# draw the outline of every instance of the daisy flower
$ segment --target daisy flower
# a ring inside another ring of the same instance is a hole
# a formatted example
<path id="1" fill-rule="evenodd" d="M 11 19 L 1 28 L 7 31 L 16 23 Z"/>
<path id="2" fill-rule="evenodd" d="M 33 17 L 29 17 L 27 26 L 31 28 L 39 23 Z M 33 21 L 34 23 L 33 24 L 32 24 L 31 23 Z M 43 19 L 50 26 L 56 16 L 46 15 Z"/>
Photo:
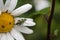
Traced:
<path id="1" fill-rule="evenodd" d="M 32 5 L 28 4 L 26 4 L 16 9 L 15 8 L 17 4 L 18 0 L 6 0 L 5 4 L 4 5 L 3 0 L 0 0 L 0 40 L 16 40 L 14 39 L 19 40 L 25 40 L 22 34 L 22 33 L 29 34 L 33 33 L 33 30 L 32 30 L 25 26 L 34 26 L 35 24 L 36 23 L 32 21 L 34 20 L 30 18 L 15 18 L 15 16 L 18 16 L 26 12 L 32 8 Z M 14 9 L 15 9 L 15 10 L 14 11 Z"/>

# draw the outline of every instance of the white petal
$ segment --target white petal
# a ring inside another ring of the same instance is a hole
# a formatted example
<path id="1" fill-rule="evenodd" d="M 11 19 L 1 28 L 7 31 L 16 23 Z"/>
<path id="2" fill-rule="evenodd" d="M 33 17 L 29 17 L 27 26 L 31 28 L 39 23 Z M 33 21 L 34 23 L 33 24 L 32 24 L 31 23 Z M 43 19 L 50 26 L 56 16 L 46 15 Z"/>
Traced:
<path id="1" fill-rule="evenodd" d="M 8 11 L 11 12 L 12 12 L 15 7 L 16 7 L 18 0 L 11 0 L 10 7 L 9 5 Z"/>
<path id="2" fill-rule="evenodd" d="M 15 24 L 19 21 L 17 20 L 22 20 L 23 19 L 24 20 L 26 18 L 15 18 Z"/>
<path id="3" fill-rule="evenodd" d="M 26 4 L 18 8 L 12 12 L 12 15 L 17 16 L 18 16 L 26 12 L 32 8 L 32 5 L 28 4 Z"/>
<path id="4" fill-rule="evenodd" d="M 0 0 L 0 11 L 1 11 L 4 5 L 3 2 L 3 0 Z"/>
<path id="5" fill-rule="evenodd" d="M 31 18 L 26 18 L 27 21 L 33 21 L 33 19 Z"/>
<path id="6" fill-rule="evenodd" d="M 3 10 L 4 11 L 8 10 L 8 8 L 10 4 L 10 1 L 12 0 L 6 0 Z"/>
<path id="7" fill-rule="evenodd" d="M 11 34 L 10 36 L 10 33 L 7 33 L 7 40 L 14 40 L 14 39 Z"/>
<path id="8" fill-rule="evenodd" d="M 0 40 L 2 36 L 2 35 L 0 32 Z"/>
<path id="9" fill-rule="evenodd" d="M 14 29 L 13 28 L 11 32 L 10 32 L 13 37 L 17 40 L 26 40 L 22 37 L 24 36 L 16 30 Z"/>
<path id="10" fill-rule="evenodd" d="M 15 18 L 15 24 L 19 21 L 17 20 L 21 20 L 25 18 Z"/>
<path id="11" fill-rule="evenodd" d="M 15 29 L 21 32 L 26 34 L 30 34 L 33 33 L 33 30 L 32 30 L 27 27 L 19 26 L 15 25 Z"/>
<path id="12" fill-rule="evenodd" d="M 47 0 L 37 0 L 39 1 L 35 0 L 34 0 L 35 6 L 36 11 L 42 10 L 43 9 L 49 7 L 50 4 L 49 3 Z"/>
<path id="13" fill-rule="evenodd" d="M 2 14 L 0 10 L 0 16 Z"/>
<path id="14" fill-rule="evenodd" d="M 4 34 L 2 34 L 1 40 L 7 40 L 7 36 L 4 32 Z"/>
<path id="15" fill-rule="evenodd" d="M 26 26 L 32 26 L 36 25 L 36 23 L 32 21 L 26 21 L 21 25 Z"/>
<path id="16" fill-rule="evenodd" d="M 33 19 L 30 18 L 15 18 L 15 25 L 18 22 L 18 20 L 22 20 L 23 19 L 23 20 L 26 19 L 26 21 L 23 23 L 24 26 L 26 26 L 26 24 L 24 24 L 25 23 L 27 22 L 28 23 L 27 26 L 28 26 L 28 24 L 29 24 L 29 26 L 31 25 L 31 26 L 34 26 L 36 24 L 33 22 Z M 30 24 L 31 22 L 32 24 Z M 30 23 L 29 23 L 30 22 Z"/>
<path id="17" fill-rule="evenodd" d="M 0 0 L 0 7 L 4 6 L 3 5 L 3 0 Z"/>
<path id="18" fill-rule="evenodd" d="M 19 21 L 17 20 L 22 20 L 19 18 L 15 18 L 14 21 L 15 19 L 15 24 Z"/>

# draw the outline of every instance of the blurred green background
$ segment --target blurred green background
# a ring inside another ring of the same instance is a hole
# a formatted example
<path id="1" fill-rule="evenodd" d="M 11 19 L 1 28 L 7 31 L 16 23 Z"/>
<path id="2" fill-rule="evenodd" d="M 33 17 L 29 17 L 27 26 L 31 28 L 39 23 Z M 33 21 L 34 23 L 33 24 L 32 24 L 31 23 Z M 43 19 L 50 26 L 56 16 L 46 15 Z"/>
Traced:
<path id="1" fill-rule="evenodd" d="M 47 34 L 47 22 L 45 18 L 45 16 L 49 14 L 50 12 L 50 7 L 48 8 L 46 8 L 40 11 L 35 11 L 35 9 L 34 5 L 33 0 L 19 0 L 19 1 L 16 8 L 22 6 L 24 4 L 25 4 L 29 3 L 33 5 L 33 8 L 29 11 L 25 13 L 27 14 L 23 14 L 20 16 L 17 17 L 26 17 L 33 18 L 36 23 L 36 26 L 30 28 L 34 30 L 34 33 L 29 35 L 23 34 L 26 40 L 46 40 Z M 55 9 L 53 18 L 51 28 L 51 40 L 60 40 L 60 0 L 56 0 Z M 51 5 L 51 0 L 48 0 L 50 3 Z M 44 14 L 45 13 L 47 14 Z M 28 15 L 28 16 L 27 17 L 27 15 Z"/>
<path id="2" fill-rule="evenodd" d="M 39 11 L 35 11 L 35 7 L 33 1 L 34 0 L 19 0 L 16 8 L 28 3 L 32 4 L 33 6 L 33 8 L 29 11 L 24 14 L 23 14 L 20 16 L 17 17 L 24 17 L 33 18 L 36 23 L 37 24 L 33 27 L 29 27 L 34 30 L 34 33 L 29 35 L 23 34 L 26 40 L 46 40 L 47 34 L 47 19 L 46 21 L 45 16 L 48 17 L 47 15 L 50 13 L 50 7 L 48 8 L 43 9 Z M 51 27 L 51 40 L 60 40 L 60 0 L 56 0 L 56 2 L 54 14 Z M 51 0 L 48 0 L 50 3 L 51 5 Z M 44 14 L 45 13 L 47 14 Z M 27 15 L 28 15 L 28 16 L 27 17 Z"/>

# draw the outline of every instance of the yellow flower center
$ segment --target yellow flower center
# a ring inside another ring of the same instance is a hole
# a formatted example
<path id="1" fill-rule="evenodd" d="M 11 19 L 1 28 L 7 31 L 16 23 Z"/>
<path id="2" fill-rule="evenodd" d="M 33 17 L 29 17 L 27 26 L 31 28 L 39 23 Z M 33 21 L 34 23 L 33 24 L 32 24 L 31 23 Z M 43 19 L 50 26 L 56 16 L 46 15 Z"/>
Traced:
<path id="1" fill-rule="evenodd" d="M 13 28 L 14 24 L 14 19 L 12 15 L 7 12 L 2 12 L 2 14 L 0 16 L 0 32 L 8 32 Z"/>

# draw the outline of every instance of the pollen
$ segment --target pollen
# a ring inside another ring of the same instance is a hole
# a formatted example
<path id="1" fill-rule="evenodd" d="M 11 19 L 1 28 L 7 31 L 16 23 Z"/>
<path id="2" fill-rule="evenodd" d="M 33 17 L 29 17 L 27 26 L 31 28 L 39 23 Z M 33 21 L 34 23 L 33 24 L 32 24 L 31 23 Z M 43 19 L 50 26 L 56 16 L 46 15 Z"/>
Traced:
<path id="1" fill-rule="evenodd" d="M 10 13 L 6 12 L 2 12 L 0 15 L 0 32 L 9 32 L 14 26 L 14 18 Z"/>

